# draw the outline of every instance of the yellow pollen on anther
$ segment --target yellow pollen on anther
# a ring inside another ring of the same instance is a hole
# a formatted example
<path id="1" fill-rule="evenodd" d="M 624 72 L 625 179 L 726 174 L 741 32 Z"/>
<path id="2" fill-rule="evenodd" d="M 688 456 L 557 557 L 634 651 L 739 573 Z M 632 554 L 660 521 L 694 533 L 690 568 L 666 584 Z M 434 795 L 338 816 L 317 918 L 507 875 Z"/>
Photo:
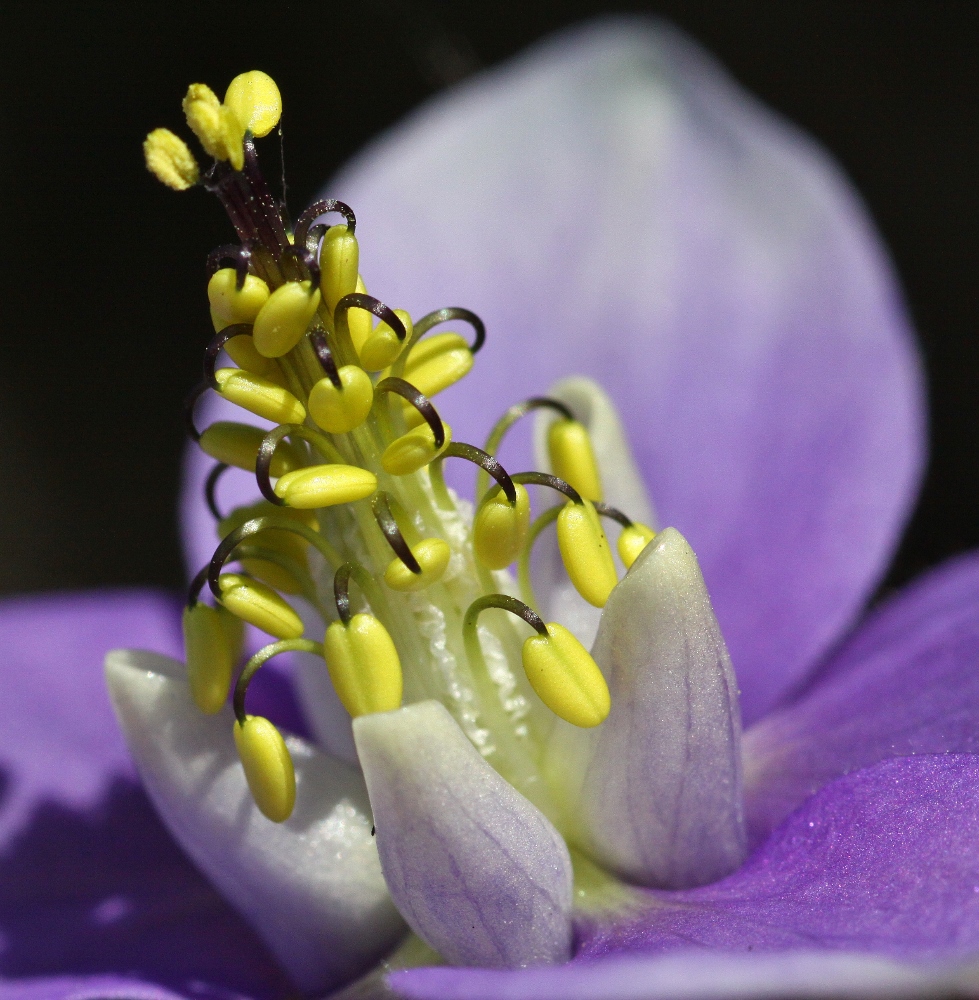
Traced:
<path id="1" fill-rule="evenodd" d="M 572 583 L 583 598 L 595 607 L 603 607 L 618 581 L 617 573 L 610 549 L 598 515 L 590 501 L 586 500 L 581 504 L 569 503 L 564 506 L 557 518 L 557 537 L 564 567 Z"/>
<path id="2" fill-rule="evenodd" d="M 348 310 L 347 315 L 347 322 L 353 346 L 359 358 L 364 344 L 371 333 L 373 320 L 370 311 L 355 307 Z M 367 294 L 367 289 L 362 277 L 358 275 L 355 291 L 362 294 Z"/>
<path id="3" fill-rule="evenodd" d="M 585 728 L 597 726 L 607 717 L 611 706 L 610 694 L 604 678 L 595 661 L 575 636 L 560 624 L 548 623 L 546 627 L 549 636 L 535 635 L 525 640 L 522 652 L 523 665 L 530 683 L 540 698 L 556 715 L 574 725 Z"/>
<path id="4" fill-rule="evenodd" d="M 382 320 L 367 337 L 359 351 L 360 360 L 366 371 L 379 372 L 391 365 L 398 358 L 403 346 L 392 327 Z M 406 342 L 411 336 L 413 328 L 411 317 L 405 310 L 395 308 L 394 312 L 406 327 Z"/>
<path id="5" fill-rule="evenodd" d="M 320 264 L 321 270 L 320 287 L 326 307 L 332 314 L 340 299 L 357 290 L 359 259 L 359 246 L 355 235 L 344 224 L 330 227 L 323 239 L 320 252 Z"/>
<path id="6" fill-rule="evenodd" d="M 569 483 L 583 498 L 594 501 L 602 501 L 603 497 L 600 475 L 588 431 L 579 421 L 562 419 L 552 423 L 548 431 L 548 452 L 554 474 Z"/>
<path id="7" fill-rule="evenodd" d="M 512 564 L 517 558 L 526 541 L 530 525 L 530 502 L 528 492 L 522 484 L 515 484 L 516 504 L 511 504 L 501 489 L 493 490 L 481 504 L 475 515 L 473 526 L 473 542 L 476 556 L 483 565 L 492 570 L 501 570 Z"/>
<path id="8" fill-rule="evenodd" d="M 655 538 L 657 532 L 643 524 L 636 522 L 622 530 L 617 543 L 617 551 L 626 569 L 630 568 L 649 542 Z"/>
<path id="9" fill-rule="evenodd" d="M 252 324 L 269 298 L 270 292 L 265 281 L 255 275 L 247 274 L 240 289 L 238 285 L 238 276 L 234 268 L 221 268 L 214 273 L 208 282 L 207 293 L 216 329 L 233 324 Z M 217 327 L 217 320 L 222 321 L 222 327 Z"/>
<path id="10" fill-rule="evenodd" d="M 275 493 L 292 507 L 312 509 L 344 504 L 367 498 L 377 490 L 377 477 L 369 471 L 356 466 L 332 463 L 301 468 L 282 476 L 274 486 Z"/>
<path id="11" fill-rule="evenodd" d="M 393 559 L 388 565 L 384 573 L 385 583 L 394 590 L 407 592 L 420 590 L 438 581 L 443 575 L 447 567 L 451 554 L 450 548 L 446 542 L 437 538 L 425 538 L 410 548 L 422 571 L 420 574 L 413 573 L 400 558 Z"/>
<path id="12" fill-rule="evenodd" d="M 208 427 L 201 435 L 199 443 L 202 450 L 216 460 L 246 471 L 255 472 L 258 451 L 265 434 L 260 428 L 229 421 L 218 421 Z M 302 467 L 303 461 L 299 453 L 287 442 L 281 442 L 277 448 L 271 462 L 270 473 L 272 477 L 280 477 L 293 470 Z"/>
<path id="13" fill-rule="evenodd" d="M 353 616 L 348 624 L 334 622 L 326 630 L 324 641 L 324 656 L 333 685 L 341 702 L 352 717 L 397 709 L 401 706 L 403 683 L 401 663 L 395 646 L 388 631 L 377 618 L 369 614 L 358 614 Z"/>
<path id="14" fill-rule="evenodd" d="M 446 449 L 451 442 L 451 427 L 443 422 L 444 442 L 440 447 L 436 445 L 433 431 L 430 425 L 424 424 L 411 430 L 397 438 L 388 445 L 381 456 L 381 464 L 384 470 L 392 475 L 399 476 L 410 475 L 427 465 Z"/>
<path id="15" fill-rule="evenodd" d="M 143 144 L 144 155 L 147 168 L 161 182 L 172 189 L 178 191 L 185 190 L 197 184 L 199 179 L 199 167 L 186 143 L 172 132 L 163 128 L 158 128 L 149 133 Z"/>
<path id="16" fill-rule="evenodd" d="M 338 434 L 348 433 L 365 422 L 370 412 L 374 397 L 372 381 L 365 371 L 357 365 L 345 365 L 338 370 L 341 389 L 336 388 L 328 377 L 321 378 L 311 389 L 308 400 L 308 407 L 310 415 L 317 425 L 329 433 Z"/>
<path id="17" fill-rule="evenodd" d="M 220 102 L 212 90 L 204 84 L 191 84 L 183 101 L 183 108 L 188 125 L 194 133 L 207 153 L 216 159 L 230 161 L 235 170 L 241 170 L 243 163 L 243 146 L 244 129 L 235 114 Z"/>
<path id="18" fill-rule="evenodd" d="M 463 378 L 473 367 L 473 355 L 466 340 L 457 333 L 446 332 L 425 338 L 414 345 L 408 355 L 405 365 L 404 378 L 430 399 Z M 402 401 L 402 408 L 409 427 L 418 425 L 424 418 L 406 401 Z"/>
<path id="19" fill-rule="evenodd" d="M 260 811 L 273 822 L 281 823 L 289 818 L 294 808 L 296 792 L 295 772 L 292 760 L 284 740 L 274 725 L 265 717 L 248 715 L 243 725 L 235 720 L 233 732 L 236 745 L 250 791 Z"/>
<path id="20" fill-rule="evenodd" d="M 278 423 L 301 424 L 306 418 L 306 409 L 291 392 L 262 376 L 237 369 L 226 368 L 215 370 L 215 379 L 222 395 L 231 402 L 265 419 Z"/>
<path id="21" fill-rule="evenodd" d="M 216 714 L 224 705 L 228 696 L 236 652 L 229 638 L 227 628 L 222 619 L 224 609 L 214 608 L 199 602 L 192 607 L 185 607 L 182 618 L 182 624 L 189 684 L 195 704 L 204 714 Z"/>
<path id="22" fill-rule="evenodd" d="M 273 79 L 262 71 L 255 70 L 240 74 L 233 79 L 225 94 L 224 103 L 235 115 L 243 128 L 250 131 L 257 137 L 262 137 L 268 134 L 279 122 L 282 110 L 281 94 Z"/>
<path id="23" fill-rule="evenodd" d="M 254 321 L 253 336 L 254 345 L 259 354 L 268 358 L 278 358 L 292 350 L 302 338 L 320 303 L 320 290 L 312 286 L 311 280 L 298 282 L 287 282 L 275 290 L 260 310 Z"/>
<path id="24" fill-rule="evenodd" d="M 295 639 L 301 637 L 304 630 L 302 621 L 289 604 L 267 585 L 240 574 L 226 573 L 219 577 L 222 604 L 236 616 L 279 639 Z"/>

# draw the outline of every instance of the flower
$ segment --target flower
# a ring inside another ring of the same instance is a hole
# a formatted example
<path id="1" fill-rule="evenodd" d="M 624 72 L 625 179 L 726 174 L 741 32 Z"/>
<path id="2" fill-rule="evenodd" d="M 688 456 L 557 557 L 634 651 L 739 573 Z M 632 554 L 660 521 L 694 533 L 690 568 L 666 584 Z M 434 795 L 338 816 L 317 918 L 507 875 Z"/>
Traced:
<path id="1" fill-rule="evenodd" d="M 413 309 L 430 305 L 432 291 L 462 295 L 500 331 L 496 359 L 487 346 L 488 395 L 468 394 L 456 437 L 473 436 L 465 422 L 500 408 L 499 386 L 518 397 L 539 389 L 537 381 L 576 370 L 605 375 L 622 407 L 662 518 L 682 525 L 698 552 L 742 685 L 746 733 L 748 814 L 757 849 L 743 868 L 713 885 L 670 892 L 648 890 L 602 899 L 579 922 L 579 954 L 570 966 L 520 971 L 425 969 L 395 974 L 395 989 L 409 996 L 650 996 L 805 988 L 911 990 L 936 982 L 922 962 L 957 962 L 975 952 L 975 803 L 972 746 L 975 564 L 970 558 L 941 570 L 874 615 L 829 658 L 825 655 L 870 592 L 904 516 L 920 465 L 920 391 L 916 363 L 889 273 L 851 195 L 809 144 L 733 93 L 714 68 L 671 33 L 629 22 L 565 38 L 518 67 L 508 88 L 495 76 L 435 107 L 436 130 L 422 120 L 390 138 L 337 187 L 368 219 L 374 214 L 402 238 L 371 247 L 386 293 Z M 13 872 L 29 871 L 34 907 L 6 925 L 5 975 L 136 972 L 136 977 L 38 981 L 11 988 L 44 996 L 166 996 L 166 991 L 274 994 L 286 986 L 250 933 L 183 861 L 126 780 L 131 774 L 90 676 L 64 673 L 75 652 L 122 643 L 178 655 L 173 608 L 156 596 L 118 595 L 8 606 L 8 663 L 31 668 L 11 675 L 11 789 L 4 817 Z M 589 420 L 613 503 L 641 510 L 643 489 L 601 396 L 578 384 L 564 389 L 594 406 Z M 248 875 L 274 866 L 285 841 L 249 839 L 223 838 L 224 893 L 263 891 Z M 508 139 L 541 168 L 530 191 L 521 188 L 499 149 L 500 122 L 527 130 Z M 613 705 L 668 693 L 626 668 L 611 676 Z M 331 956 L 338 979 L 351 974 L 364 933 L 351 929 Z M 512 363 L 529 348 L 506 333 L 555 329 L 563 336 L 542 343 L 531 368 Z M 626 796 L 607 817 L 629 827 L 628 799 L 644 785 L 636 779 L 609 785 Z M 187 839 L 200 835 L 179 826 L 195 806 L 189 794 L 172 802 L 167 820 Z M 646 626 L 622 587 L 608 610 Z M 766 714 L 822 660 L 799 697 Z M 540 264 L 549 247 L 565 270 Z M 666 592 L 656 612 L 676 610 Z M 668 182 L 646 187 L 649 170 Z M 55 918 L 43 914 L 46 886 Z M 605 163 L 582 155 L 598 148 Z"/>

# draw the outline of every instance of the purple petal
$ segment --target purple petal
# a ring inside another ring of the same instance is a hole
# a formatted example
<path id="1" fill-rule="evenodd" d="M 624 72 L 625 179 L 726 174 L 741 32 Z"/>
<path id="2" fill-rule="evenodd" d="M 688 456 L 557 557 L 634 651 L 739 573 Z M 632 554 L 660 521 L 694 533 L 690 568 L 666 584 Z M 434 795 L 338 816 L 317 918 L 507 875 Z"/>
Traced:
<path id="1" fill-rule="evenodd" d="M 679 888 L 713 882 L 737 868 L 745 858 L 740 721 L 734 675 L 693 551 L 676 529 L 667 528 L 649 545 L 609 597 L 592 654 L 608 679 L 613 709 L 604 723 L 589 731 L 558 722 L 547 755 L 548 777 L 569 809 L 565 820 L 572 839 L 607 869 L 640 884 Z"/>
<path id="2" fill-rule="evenodd" d="M 153 984 L 118 976 L 70 976 L 40 977 L 11 982 L 0 982 L 0 1000 L 185 1000 L 187 994 L 179 994 Z M 232 1000 L 235 994 L 226 994 L 228 1000 Z"/>
<path id="3" fill-rule="evenodd" d="M 795 811 L 738 873 L 715 885 L 672 893 L 647 891 L 651 906 L 616 925 L 582 922 L 579 958 L 592 958 L 629 950 L 662 953 L 698 947 L 737 952 L 820 948 L 874 953 L 917 962 L 962 960 L 979 951 L 979 755 L 899 757 L 836 780 Z"/>
<path id="4" fill-rule="evenodd" d="M 745 763 L 749 825 L 756 841 L 764 837 L 782 818 L 815 791 L 838 776 L 894 756 L 948 752 L 979 752 L 979 555 L 969 555 L 942 566 L 887 603 L 868 619 L 827 665 L 825 671 L 797 702 L 765 719 L 745 735 Z"/>
<path id="5" fill-rule="evenodd" d="M 458 439 L 480 441 L 505 405 L 542 391 L 559 377 L 579 373 L 599 378 L 619 407 L 662 522 L 681 529 L 698 553 L 741 684 L 745 719 L 757 718 L 833 642 L 871 591 L 893 548 L 916 490 L 922 459 L 922 392 L 919 365 L 890 265 L 851 187 L 817 146 L 747 96 L 702 52 L 672 29 L 637 19 L 594 24 L 570 31 L 510 64 L 438 97 L 374 144 L 327 189 L 357 210 L 364 276 L 370 292 L 417 315 L 447 304 L 465 304 L 485 318 L 490 336 L 471 377 L 438 400 Z M 523 465 L 515 450 L 504 449 L 503 464 Z"/>
<path id="6" fill-rule="evenodd" d="M 354 720 L 354 735 L 374 813 L 381 864 L 393 899 L 412 929 L 451 964 L 511 967 L 562 961 L 570 955 L 572 871 L 566 843 L 543 814 L 497 773 L 472 745 L 446 709 L 439 702 L 425 701 L 388 713 L 362 716 Z"/>
<path id="7" fill-rule="evenodd" d="M 388 978 L 399 995 L 414 1000 L 701 1000 L 738 1000 L 742 998 L 782 1000 L 787 996 L 814 998 L 885 998 L 918 997 L 947 983 L 942 971 L 931 974 L 870 955 L 802 951 L 752 956 L 697 952 L 664 956 L 615 958 L 506 973 L 497 971 L 450 968 L 427 968 L 394 973 Z"/>
<path id="8" fill-rule="evenodd" d="M 123 643 L 181 655 L 179 607 L 173 599 L 152 592 L 122 591 L 9 599 L 0 603 L 0 669 L 4 738 L 0 743 L 0 773 L 6 786 L 0 809 L 0 849 L 31 820 L 34 808 L 45 802 L 76 810 L 91 809 L 103 799 L 113 779 L 134 773 L 105 689 L 101 665 L 107 650 Z"/>
<path id="9" fill-rule="evenodd" d="M 0 603 L 0 623 L 5 654 L 2 663 L 4 716 L 3 771 L 9 791 L 3 807 L 0 847 L 0 971 L 9 996 L 165 998 L 169 988 L 189 996 L 224 997 L 236 994 L 270 998 L 283 996 L 290 986 L 259 941 L 192 866 L 171 839 L 133 779 L 134 772 L 107 695 L 100 663 L 109 647 L 125 640 L 176 653 L 180 649 L 179 605 L 161 594 L 109 592 L 103 594 L 59 595 L 11 600 Z M 121 970 L 144 981 L 145 986 L 104 976 Z"/>

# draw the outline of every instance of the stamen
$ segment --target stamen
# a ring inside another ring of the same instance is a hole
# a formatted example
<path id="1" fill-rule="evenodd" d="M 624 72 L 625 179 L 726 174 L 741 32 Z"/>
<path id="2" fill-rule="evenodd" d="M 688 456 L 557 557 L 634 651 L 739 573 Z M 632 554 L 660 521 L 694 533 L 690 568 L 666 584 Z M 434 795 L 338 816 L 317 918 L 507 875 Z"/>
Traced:
<path id="1" fill-rule="evenodd" d="M 233 698 L 233 708 L 237 721 L 243 726 L 247 717 L 245 711 L 245 698 L 248 687 L 257 671 L 274 656 L 286 652 L 305 652 L 323 656 L 323 645 L 303 637 L 278 641 L 265 646 L 256 652 L 248 661 L 240 673 L 235 686 Z"/>
<path id="2" fill-rule="evenodd" d="M 471 325 L 474 332 L 474 339 L 468 350 L 473 356 L 483 347 L 486 337 L 485 325 L 478 315 L 471 311 L 462 307 L 445 307 L 427 314 L 420 319 L 414 325 L 414 330 L 411 339 L 406 347 L 409 351 L 426 333 L 441 323 L 456 320 L 461 320 Z M 407 357 L 407 349 L 403 357 Z M 402 368 L 404 363 L 399 362 Z"/>
<path id="3" fill-rule="evenodd" d="M 203 362 L 203 369 L 204 381 L 208 386 L 216 391 L 221 391 L 215 376 L 215 369 L 218 356 L 228 342 L 238 336 L 251 336 L 252 328 L 250 324 L 239 323 L 226 327 L 214 335 L 205 350 Z"/>
<path id="4" fill-rule="evenodd" d="M 370 313 L 380 319 L 384 325 L 377 328 L 368 336 L 360 355 L 361 363 L 370 370 L 379 371 L 391 364 L 401 351 L 408 336 L 408 331 L 401 317 L 392 309 L 376 298 L 365 293 L 353 292 L 344 296 L 338 301 L 334 311 L 335 322 L 340 340 L 339 353 L 344 364 L 351 363 L 357 360 L 355 348 L 350 337 L 347 314 L 351 308 L 358 308 Z M 384 337 L 386 330 L 393 332 L 397 344 L 387 343 Z M 347 344 L 352 357 L 346 358 Z M 369 356 L 367 352 L 368 345 L 373 345 Z"/>
<path id="5" fill-rule="evenodd" d="M 344 464 L 344 459 L 328 439 L 309 428 L 296 424 L 282 424 L 266 434 L 263 438 L 259 447 L 255 467 L 256 480 L 263 497 L 277 506 L 284 506 L 286 502 L 273 488 L 270 479 L 272 462 L 279 443 L 287 436 L 299 437 L 314 445 L 330 460 L 339 464 Z"/>
<path id="6" fill-rule="evenodd" d="M 288 245 L 284 252 L 284 256 L 293 258 L 302 263 L 314 285 L 320 285 L 321 272 L 319 263 L 314 252 L 300 242 Z"/>
<path id="7" fill-rule="evenodd" d="M 574 504 L 580 506 L 584 502 L 581 496 L 570 484 L 556 476 L 534 471 L 515 474 L 512 478 L 515 483 L 539 485 L 553 489 L 563 494 Z"/>
<path id="8" fill-rule="evenodd" d="M 389 377 L 380 381 L 374 388 L 375 398 L 381 394 L 389 392 L 397 394 L 406 400 L 419 412 L 431 429 L 436 448 L 442 448 L 446 439 L 443 423 L 431 401 L 413 385 L 403 379 L 395 377 Z"/>
<path id="9" fill-rule="evenodd" d="M 593 505 L 597 513 L 602 516 L 614 521 L 624 528 L 629 528 L 633 526 L 633 522 L 623 513 L 610 505 L 600 501 L 593 501 Z"/>
<path id="10" fill-rule="evenodd" d="M 309 341 L 326 375 L 337 390 L 342 391 L 343 387 L 338 369 L 332 353 L 329 347 L 326 335 L 323 330 L 315 330 L 309 336 Z"/>
<path id="11" fill-rule="evenodd" d="M 230 262 L 236 271 L 237 279 L 236 286 L 238 291 L 241 291 L 248 273 L 252 258 L 252 251 L 248 243 L 242 244 L 225 244 L 211 251 L 208 255 L 206 265 L 207 273 L 209 277 L 216 273 L 225 262 Z"/>
<path id="12" fill-rule="evenodd" d="M 209 510 L 217 521 L 221 521 L 225 518 L 221 513 L 217 505 L 216 496 L 216 490 L 217 484 L 222 475 L 230 467 L 227 463 L 219 462 L 214 465 L 209 473 L 205 482 L 204 491 L 206 503 Z"/>
<path id="13" fill-rule="evenodd" d="M 514 481 L 501 464 L 495 457 L 473 445 L 461 442 L 452 442 L 437 459 L 439 466 L 447 458 L 455 457 L 464 459 L 478 466 L 481 471 L 495 480 L 511 505 L 515 505 L 517 501 L 517 493 Z"/>
<path id="14" fill-rule="evenodd" d="M 184 422 L 186 430 L 191 439 L 196 443 L 200 442 L 202 436 L 201 432 L 197 430 L 194 420 L 194 409 L 197 402 L 200 398 L 211 386 L 206 382 L 201 382 L 190 391 L 185 398 L 184 405 Z"/>
<path id="15" fill-rule="evenodd" d="M 307 246 L 307 240 L 312 223 L 321 216 L 331 213 L 338 213 L 344 216 L 348 232 L 354 234 L 356 227 L 356 218 L 352 209 L 343 202 L 332 199 L 326 199 L 315 202 L 306 209 L 299 218 L 294 231 L 294 243 L 299 246 Z"/>
<path id="16" fill-rule="evenodd" d="M 388 543 L 396 555 L 408 569 L 411 573 L 421 576 L 422 568 L 401 532 L 400 528 L 391 511 L 389 494 L 385 491 L 378 491 L 372 501 L 372 508 L 376 521 Z"/>

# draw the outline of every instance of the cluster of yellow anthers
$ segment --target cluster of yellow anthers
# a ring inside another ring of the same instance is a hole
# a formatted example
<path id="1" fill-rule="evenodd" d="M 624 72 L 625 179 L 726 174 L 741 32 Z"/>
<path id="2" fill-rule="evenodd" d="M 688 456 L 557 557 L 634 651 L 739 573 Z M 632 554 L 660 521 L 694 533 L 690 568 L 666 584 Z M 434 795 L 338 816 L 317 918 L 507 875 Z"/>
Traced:
<path id="1" fill-rule="evenodd" d="M 252 795 L 265 815 L 278 822 L 290 816 L 296 794 L 292 763 L 283 738 L 269 720 L 244 713 L 245 689 L 257 669 L 277 652 L 301 650 L 323 656 L 337 694 L 351 716 L 398 709 L 404 699 L 441 698 L 498 771 L 520 784 L 519 742 L 527 736 L 522 680 L 503 698 L 485 663 L 476 618 L 486 609 L 510 610 L 536 631 L 520 648 L 519 658 L 532 690 L 557 715 L 578 726 L 599 725 L 611 709 L 608 688 L 591 656 L 565 627 L 539 619 L 530 582 L 530 549 L 542 529 L 555 520 L 562 559 L 573 585 L 590 604 L 603 607 L 618 577 L 599 516 L 611 517 L 622 525 L 617 551 L 628 568 L 654 533 L 605 504 L 588 432 L 559 400 L 536 398 L 507 410 L 482 449 L 453 441 L 430 398 L 468 374 L 485 335 L 480 319 L 465 309 L 441 309 L 417 321 L 368 295 L 361 276 L 354 213 L 339 201 L 321 201 L 310 207 L 291 230 L 259 171 L 253 139 L 274 130 L 282 113 L 279 91 L 269 76 L 255 70 L 233 79 L 222 103 L 206 85 L 192 84 L 183 103 L 188 124 L 215 162 L 203 175 L 185 142 L 164 128 L 153 131 L 144 144 L 147 166 L 162 182 L 179 191 L 199 184 L 220 197 L 241 240 L 211 253 L 208 295 L 215 334 L 205 353 L 204 380 L 187 403 L 190 433 L 217 463 L 208 479 L 207 496 L 222 542 L 191 586 L 184 622 L 189 684 L 200 711 L 215 714 L 226 703 L 246 621 L 278 639 L 255 654 L 242 669 L 234 689 L 234 734 Z M 543 407 L 557 413 L 547 438 L 554 475 L 532 472 L 510 476 L 493 456 L 509 428 L 524 414 Z M 215 502 L 215 483 L 228 466 L 254 472 L 264 499 L 221 518 Z M 276 425 L 270 432 L 250 425 L 220 420 L 198 434 L 193 421 L 194 402 L 207 390 Z M 476 463 L 478 508 L 470 524 L 442 479 L 442 462 L 452 456 Z M 282 594 L 303 596 L 320 614 L 326 627 L 322 643 L 304 638 L 304 623 Z M 526 484 L 558 489 L 566 502 L 546 510 L 533 524 Z M 448 331 L 420 339 L 438 324 L 462 319 L 475 330 L 474 342 Z M 523 602 L 499 591 L 513 585 L 503 571 L 517 561 Z M 433 649 L 440 644 L 454 655 L 455 673 L 433 666 Z M 441 625 L 440 638 L 425 640 L 421 622 L 435 608 Z M 363 610 L 353 614 L 349 582 L 358 584 Z M 330 212 L 345 216 L 345 225 L 313 224 Z M 222 349 L 239 367 L 215 368 Z M 324 598 L 322 581 L 332 573 L 333 601 Z M 498 621 L 488 628 L 505 647 L 508 642 Z M 199 599 L 206 583 L 215 597 L 214 607 Z M 310 546 L 323 558 L 312 569 Z M 242 572 L 223 571 L 232 557 Z"/>

